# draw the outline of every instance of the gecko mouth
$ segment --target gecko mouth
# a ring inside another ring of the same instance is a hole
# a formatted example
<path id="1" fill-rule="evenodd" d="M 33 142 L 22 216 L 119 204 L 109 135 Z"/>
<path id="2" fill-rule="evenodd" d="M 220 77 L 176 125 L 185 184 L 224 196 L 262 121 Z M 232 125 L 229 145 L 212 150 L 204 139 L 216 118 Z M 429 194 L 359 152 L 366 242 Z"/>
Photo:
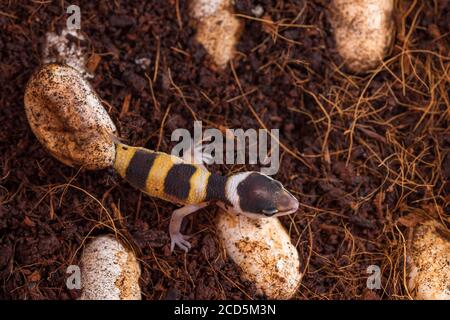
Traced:
<path id="1" fill-rule="evenodd" d="M 282 211 L 277 211 L 277 212 L 272 214 L 268 213 L 264 213 L 262 214 L 266 217 L 276 217 L 290 214 L 296 212 L 298 210 L 298 206 L 299 205 L 293 207 L 293 208 Z"/>
<path id="2" fill-rule="evenodd" d="M 297 211 L 298 209 L 299 208 L 295 208 L 290 210 L 280 212 L 277 214 L 281 215 L 285 215 L 293 213 Z"/>

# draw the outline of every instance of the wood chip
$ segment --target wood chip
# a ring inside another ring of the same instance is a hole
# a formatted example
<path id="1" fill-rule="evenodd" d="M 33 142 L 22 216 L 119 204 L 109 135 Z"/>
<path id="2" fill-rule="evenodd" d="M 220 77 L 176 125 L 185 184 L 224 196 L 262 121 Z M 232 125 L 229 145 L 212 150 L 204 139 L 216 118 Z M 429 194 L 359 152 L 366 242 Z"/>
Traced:
<path id="1" fill-rule="evenodd" d="M 95 72 L 101 60 L 101 56 L 95 53 L 93 53 L 89 58 L 86 64 L 86 69 L 88 72 L 89 73 L 93 75 Z"/>
<path id="2" fill-rule="evenodd" d="M 131 99 L 131 94 L 127 94 L 124 99 L 121 110 L 119 117 L 121 118 L 128 113 Z"/>

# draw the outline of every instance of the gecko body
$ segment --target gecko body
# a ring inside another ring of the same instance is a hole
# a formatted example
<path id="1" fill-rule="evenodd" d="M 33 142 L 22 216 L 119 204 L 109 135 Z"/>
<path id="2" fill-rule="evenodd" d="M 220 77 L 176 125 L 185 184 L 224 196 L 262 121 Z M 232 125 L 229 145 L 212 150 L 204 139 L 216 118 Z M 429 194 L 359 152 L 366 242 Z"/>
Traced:
<path id="1" fill-rule="evenodd" d="M 116 141 L 116 155 L 114 167 L 121 177 L 128 181 L 131 185 L 149 195 L 184 206 L 173 212 L 170 223 L 169 229 L 171 240 L 171 250 L 178 246 L 187 252 L 191 247 L 188 237 L 180 233 L 181 224 L 184 217 L 204 207 L 213 202 L 231 212 L 255 218 L 260 218 L 284 215 L 297 211 L 299 204 L 296 198 L 285 189 L 281 183 L 261 173 L 250 171 L 236 174 L 226 177 L 209 171 L 203 166 L 172 155 L 143 148 L 129 146 Z"/>

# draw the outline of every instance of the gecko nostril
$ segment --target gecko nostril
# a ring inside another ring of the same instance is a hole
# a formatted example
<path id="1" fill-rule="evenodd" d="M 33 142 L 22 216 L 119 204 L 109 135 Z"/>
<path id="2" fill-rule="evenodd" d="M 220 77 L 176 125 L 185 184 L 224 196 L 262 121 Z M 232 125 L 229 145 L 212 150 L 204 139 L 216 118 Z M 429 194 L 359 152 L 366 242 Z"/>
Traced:
<path id="1" fill-rule="evenodd" d="M 291 195 L 289 194 L 284 194 L 283 196 L 279 197 L 278 209 L 282 212 L 293 212 L 297 211 L 299 207 L 299 203 L 297 199 Z"/>

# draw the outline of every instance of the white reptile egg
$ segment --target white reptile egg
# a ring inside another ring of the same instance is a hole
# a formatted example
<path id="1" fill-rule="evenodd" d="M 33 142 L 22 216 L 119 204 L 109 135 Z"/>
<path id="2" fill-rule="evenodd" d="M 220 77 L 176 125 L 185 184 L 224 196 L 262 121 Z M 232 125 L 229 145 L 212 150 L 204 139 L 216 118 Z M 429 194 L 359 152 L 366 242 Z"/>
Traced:
<path id="1" fill-rule="evenodd" d="M 99 169 L 112 166 L 115 156 L 115 146 L 108 134 L 116 132 L 116 128 L 97 95 L 90 85 L 80 73 L 70 66 L 55 64 L 48 64 L 40 67 L 32 76 L 26 86 L 24 100 L 26 114 L 31 128 L 38 139 L 50 152 L 53 156 L 65 164 L 72 166 L 82 166 L 88 169 Z"/>
<path id="2" fill-rule="evenodd" d="M 196 23 L 197 30 L 196 39 L 205 49 L 212 58 L 215 64 L 220 68 L 224 68 L 233 57 L 235 53 L 235 47 L 240 35 L 242 27 L 240 21 L 234 16 L 232 2 L 231 0 L 193 0 L 190 4 L 190 14 Z"/>
<path id="3" fill-rule="evenodd" d="M 133 252 L 125 248 L 123 244 L 112 236 L 107 235 L 100 236 L 91 241 L 84 249 L 81 260 L 81 283 L 82 289 L 81 300 L 141 300 L 141 293 L 139 285 L 140 267 Z"/>
<path id="4" fill-rule="evenodd" d="M 411 251 L 408 257 L 410 270 L 408 287 L 414 294 L 415 299 L 428 300 L 450 300 L 450 233 L 434 222 L 430 221 L 415 227 Z"/>
<path id="5" fill-rule="evenodd" d="M 392 0 L 333 0 L 329 8 L 337 50 L 344 60 L 346 65 L 350 71 L 357 72 L 363 72 L 378 67 L 391 46 L 394 35 L 394 23 L 392 15 L 394 5 Z"/>
<path id="6" fill-rule="evenodd" d="M 277 218 L 250 219 L 242 215 L 237 216 L 219 209 L 217 220 L 217 229 L 223 246 L 230 257 L 241 269 L 243 279 L 248 280 L 254 283 L 260 293 L 264 293 L 269 299 L 289 299 L 295 294 L 300 284 L 301 277 L 299 257 L 297 250 L 292 243 L 288 234 Z"/>

